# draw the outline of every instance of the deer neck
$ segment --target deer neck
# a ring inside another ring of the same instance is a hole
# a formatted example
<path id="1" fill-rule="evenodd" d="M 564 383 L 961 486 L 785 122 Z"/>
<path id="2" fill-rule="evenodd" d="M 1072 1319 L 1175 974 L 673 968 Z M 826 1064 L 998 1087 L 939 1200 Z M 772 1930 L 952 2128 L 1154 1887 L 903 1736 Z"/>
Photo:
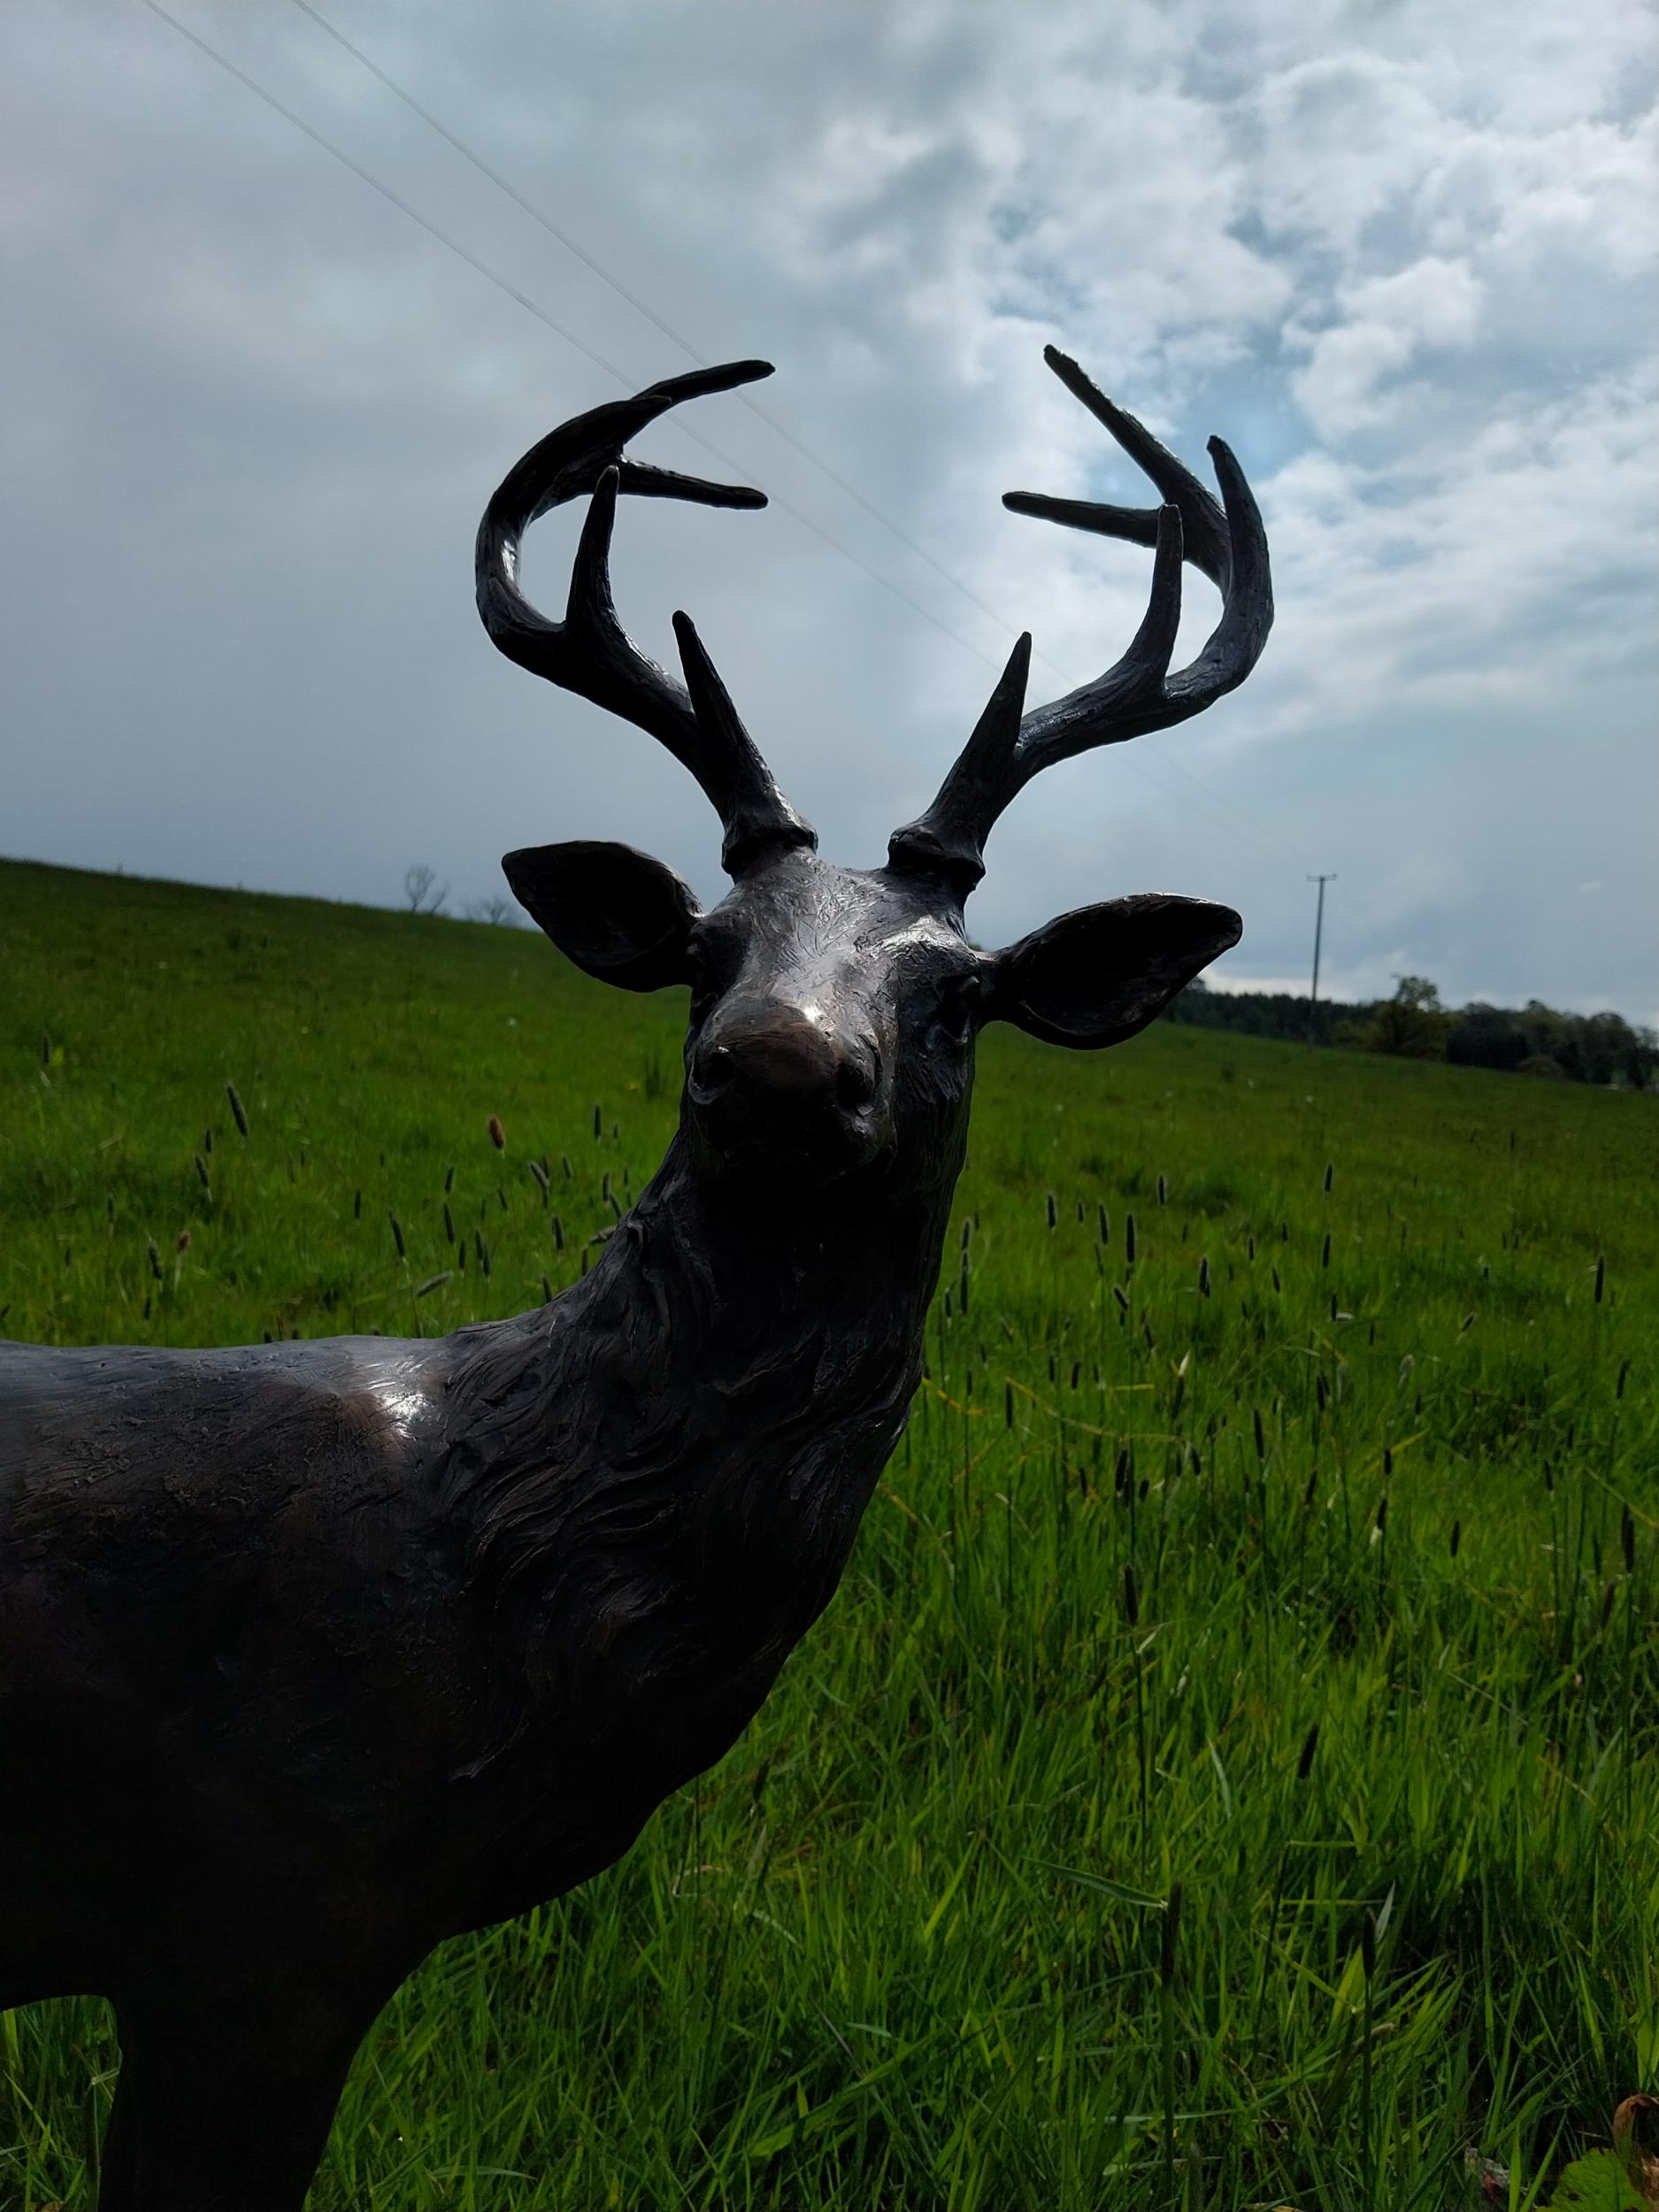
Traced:
<path id="1" fill-rule="evenodd" d="M 684 1132 L 676 1133 L 660 1168 L 575 1295 L 586 1325 L 626 1328 L 662 1379 L 741 1391 L 754 1417 L 771 1402 L 797 1411 L 805 1389 L 833 1420 L 838 1394 L 865 1403 L 886 1394 L 907 1402 L 919 1373 L 923 1323 L 937 1277 L 962 1148 L 935 1182 L 924 1188 L 893 1166 L 817 1192 L 799 1193 L 784 1179 L 730 1175 L 713 1181 L 696 1172 Z"/>

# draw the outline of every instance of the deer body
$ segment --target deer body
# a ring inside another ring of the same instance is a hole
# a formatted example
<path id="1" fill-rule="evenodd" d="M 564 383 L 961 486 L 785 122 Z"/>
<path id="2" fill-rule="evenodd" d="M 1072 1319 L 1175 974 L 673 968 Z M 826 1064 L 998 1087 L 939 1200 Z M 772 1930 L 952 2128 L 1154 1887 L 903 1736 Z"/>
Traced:
<path id="1" fill-rule="evenodd" d="M 333 1896 L 336 1932 L 380 1924 L 410 1964 L 442 1936 L 499 1919 L 557 1893 L 619 1855 L 657 1802 L 729 1748 L 837 1581 L 864 1504 L 902 1426 L 918 1369 L 920 1321 L 939 1256 L 936 1224 L 849 1237 L 826 1208 L 818 1234 L 756 1207 L 752 1233 L 690 1246 L 678 1148 L 590 1273 L 547 1309 L 438 1340 L 338 1340 L 225 1351 L 0 1349 L 0 1463 L 6 1467 L 0 1601 L 7 1631 L 0 1760 L 12 1778 L 42 1770 L 80 1778 L 77 1809 L 39 1800 L 7 1833 L 0 1892 L 10 1901 L 63 1887 L 67 1911 L 0 1938 L 0 2004 L 86 1985 L 150 1940 L 131 1916 L 134 1863 L 178 1877 L 179 1910 L 225 1926 L 290 1887 L 308 1917 Z M 758 1331 L 737 1279 L 768 1287 L 772 1327 Z M 220 1909 L 201 1887 L 218 1867 L 235 1869 Z M 85 1865 L 65 1884 L 61 1855 L 80 1839 Z M 123 1864 L 99 1875 L 119 1833 Z M 88 1972 L 48 1961 L 88 1953 Z"/>
<path id="2" fill-rule="evenodd" d="M 691 767 L 721 813 L 733 892 L 706 915 L 672 872 L 625 847 L 577 844 L 509 855 L 508 879 L 544 929 L 589 973 L 634 989 L 685 981 L 692 993 L 680 1125 L 659 1171 L 581 1282 L 533 1314 L 430 1342 L 353 1339 L 204 1352 L 0 1347 L 0 2007 L 80 1989 L 114 1999 L 124 2055 L 99 2202 L 111 2212 L 297 2212 L 355 2046 L 391 1991 L 438 1940 L 555 1896 L 618 1858 L 663 1799 L 729 1749 L 833 1591 L 920 1377 L 922 1329 L 965 1147 L 976 1029 L 1002 1018 L 1057 1041 L 1098 1046 L 1133 1033 L 1239 930 L 1230 910 L 1169 896 L 1122 900 L 1067 917 L 995 956 L 970 946 L 961 917 L 995 814 L 1046 760 L 1194 711 L 1248 670 L 1267 626 L 1265 549 L 1237 466 L 1218 457 L 1228 513 L 1067 364 L 1062 368 L 1171 498 L 1160 515 L 1065 505 L 1064 518 L 1158 545 L 1151 608 L 1130 653 L 1094 687 L 1022 718 L 1025 640 L 939 797 L 874 871 L 833 866 L 775 786 L 683 617 L 684 691 L 629 645 L 611 614 L 604 557 L 618 489 L 757 504 L 620 460 L 621 441 L 678 399 L 743 380 L 757 365 L 697 373 L 565 426 L 518 465 L 490 504 L 479 540 L 480 608 L 503 651 L 647 727 Z M 534 514 L 582 490 L 594 494 L 565 624 L 549 624 L 517 594 L 517 536 Z M 1187 543 L 1224 588 L 1223 625 L 1193 670 L 1165 679 Z"/>

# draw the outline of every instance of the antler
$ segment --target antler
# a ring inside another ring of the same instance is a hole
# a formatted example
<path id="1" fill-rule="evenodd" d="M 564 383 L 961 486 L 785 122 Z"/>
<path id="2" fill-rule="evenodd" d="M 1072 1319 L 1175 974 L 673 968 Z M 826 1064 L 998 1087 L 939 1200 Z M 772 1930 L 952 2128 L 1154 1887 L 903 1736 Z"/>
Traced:
<path id="1" fill-rule="evenodd" d="M 1162 507 L 1137 509 L 1017 492 L 1003 497 L 1010 510 L 1156 548 L 1148 608 L 1134 640 L 1118 662 L 1089 685 L 1021 715 L 1032 641 L 1022 636 L 979 724 L 926 812 L 890 841 L 890 865 L 911 872 L 942 872 L 959 880 L 964 897 L 983 874 L 983 844 L 996 819 L 1024 784 L 1054 763 L 1092 748 L 1125 741 L 1197 714 L 1245 680 L 1263 650 L 1273 613 L 1267 542 L 1255 499 L 1233 453 L 1218 437 L 1208 441 L 1225 507 L 1137 420 L 1101 393 L 1074 361 L 1052 346 L 1044 349 L 1046 362 L 1141 467 L 1164 496 Z M 1202 570 L 1223 591 L 1222 619 L 1196 658 L 1173 675 L 1168 672 L 1180 616 L 1180 572 L 1183 557 Z"/>
<path id="2" fill-rule="evenodd" d="M 688 689 L 650 659 L 627 637 L 617 618 L 610 584 L 609 555 L 618 491 L 724 507 L 760 508 L 765 495 L 748 488 L 718 484 L 626 459 L 622 449 L 637 433 L 682 400 L 726 390 L 772 373 L 770 363 L 742 360 L 667 379 L 626 400 L 599 407 L 558 426 L 518 460 L 488 503 L 476 540 L 475 571 L 480 616 L 497 649 L 521 666 L 646 729 L 689 770 L 716 808 L 724 826 L 723 864 L 734 876 L 764 851 L 816 842 L 816 834 L 784 797 L 738 717 L 687 616 L 673 617 Z M 550 508 L 586 493 L 593 495 L 574 562 L 565 620 L 551 622 L 524 597 L 518 582 L 519 541 L 526 528 Z"/>

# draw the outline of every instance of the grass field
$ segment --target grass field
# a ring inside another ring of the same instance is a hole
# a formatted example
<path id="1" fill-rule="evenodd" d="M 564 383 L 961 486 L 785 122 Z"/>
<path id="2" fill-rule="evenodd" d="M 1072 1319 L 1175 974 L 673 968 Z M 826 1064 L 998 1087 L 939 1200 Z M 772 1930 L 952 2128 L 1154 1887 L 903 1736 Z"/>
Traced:
<path id="1" fill-rule="evenodd" d="M 516 1924 L 444 1947 L 400 1993 L 360 2054 L 311 2203 L 318 2208 L 826 2207 L 841 2212 L 1277 2206 L 1325 2212 L 1475 2203 L 1471 2150 L 1508 2170 L 1496 2202 L 1541 2206 L 1564 2159 L 1606 2140 L 1611 2108 L 1659 2075 L 1659 1100 L 1164 1028 L 1106 1056 L 1067 1055 L 997 1031 L 982 1045 L 971 1159 L 929 1336 L 929 1379 L 835 1601 L 746 1739 L 602 1879 Z M 681 1003 L 603 992 L 529 933 L 0 864 L 0 1334 L 62 1342 L 202 1343 L 369 1330 L 433 1333 L 557 1294 L 654 1167 L 676 1113 Z M 117 2057 L 104 2008 L 86 1998 L 0 2016 L 0 2207 L 90 2202 L 92 2149 Z"/>

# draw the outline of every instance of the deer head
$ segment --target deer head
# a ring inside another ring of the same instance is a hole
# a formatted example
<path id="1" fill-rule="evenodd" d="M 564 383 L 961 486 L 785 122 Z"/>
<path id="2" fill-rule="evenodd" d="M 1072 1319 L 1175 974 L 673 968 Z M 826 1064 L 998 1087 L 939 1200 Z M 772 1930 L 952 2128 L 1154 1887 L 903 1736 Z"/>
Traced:
<path id="1" fill-rule="evenodd" d="M 607 560 L 618 492 L 752 509 L 764 496 L 626 460 L 626 442 L 675 403 L 770 375 L 769 364 L 738 362 L 672 379 L 562 425 L 519 460 L 489 502 L 477 538 L 477 602 L 488 634 L 509 658 L 646 729 L 690 770 L 720 816 L 731 893 L 706 914 L 674 871 L 620 843 L 574 842 L 511 852 L 503 864 L 514 894 L 558 947 L 589 975 L 638 991 L 685 983 L 691 990 L 683 1116 L 695 1160 L 710 1176 L 752 1157 L 781 1162 L 817 1184 L 892 1159 L 919 1182 L 953 1174 L 961 1156 L 977 1030 L 1002 1019 L 1055 1043 L 1095 1048 L 1130 1038 L 1241 933 L 1232 909 L 1181 896 L 1135 895 L 1071 912 L 995 955 L 971 946 L 963 922 L 991 827 L 1018 789 L 1050 763 L 1184 720 L 1242 681 L 1260 655 L 1273 615 L 1267 547 L 1256 503 L 1231 451 L 1211 439 L 1220 503 L 1141 425 L 1100 393 L 1071 359 L 1049 347 L 1047 362 L 1147 472 L 1164 503 L 1144 510 L 1010 493 L 1010 509 L 1153 548 L 1148 611 L 1125 654 L 1100 678 L 1048 705 L 1024 710 L 1031 639 L 1023 635 L 964 749 L 926 813 L 893 834 L 885 866 L 853 871 L 818 857 L 816 833 L 780 793 L 687 618 L 673 616 L 685 685 L 646 657 L 619 627 L 611 600 Z M 516 582 L 521 533 L 541 513 L 580 494 L 591 495 L 563 623 L 532 608 Z M 1184 558 L 1210 576 L 1224 597 L 1220 623 L 1192 664 L 1171 673 Z"/>

